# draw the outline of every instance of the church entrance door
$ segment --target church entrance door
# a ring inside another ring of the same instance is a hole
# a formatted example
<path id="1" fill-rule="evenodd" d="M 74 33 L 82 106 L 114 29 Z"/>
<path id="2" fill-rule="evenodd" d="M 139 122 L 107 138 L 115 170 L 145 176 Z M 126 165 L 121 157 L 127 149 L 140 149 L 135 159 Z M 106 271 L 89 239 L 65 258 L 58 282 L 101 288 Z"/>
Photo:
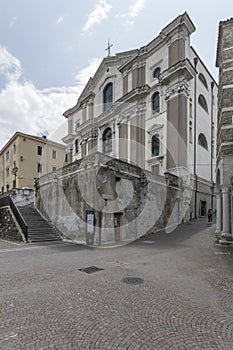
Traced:
<path id="1" fill-rule="evenodd" d="M 115 241 L 120 241 L 120 231 L 121 221 L 122 213 L 115 213 L 114 216 L 114 223 Z"/>

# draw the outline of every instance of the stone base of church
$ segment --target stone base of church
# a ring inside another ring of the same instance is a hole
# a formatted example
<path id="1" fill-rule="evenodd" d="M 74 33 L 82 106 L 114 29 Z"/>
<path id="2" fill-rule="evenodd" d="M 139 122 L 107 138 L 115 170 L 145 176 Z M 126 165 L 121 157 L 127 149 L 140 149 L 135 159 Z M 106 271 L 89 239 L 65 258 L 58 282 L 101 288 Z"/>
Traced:
<path id="1" fill-rule="evenodd" d="M 182 222 L 189 220 L 190 214 L 190 194 L 178 177 L 173 174 L 169 173 L 167 178 L 152 173 L 132 164 L 96 152 L 61 169 L 40 178 L 40 190 L 36 200 L 36 207 L 59 231 L 65 239 L 97 246 L 104 246 L 126 244 L 137 239 L 142 236 L 163 229 L 169 233 Z"/>

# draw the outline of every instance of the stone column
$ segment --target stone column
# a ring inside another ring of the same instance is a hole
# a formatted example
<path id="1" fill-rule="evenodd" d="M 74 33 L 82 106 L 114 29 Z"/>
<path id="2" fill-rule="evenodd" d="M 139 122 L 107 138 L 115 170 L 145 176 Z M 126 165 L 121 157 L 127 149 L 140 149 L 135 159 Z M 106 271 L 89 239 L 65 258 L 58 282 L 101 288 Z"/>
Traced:
<path id="1" fill-rule="evenodd" d="M 216 229 L 215 233 L 217 237 L 219 237 L 221 233 L 221 224 L 222 218 L 221 205 L 222 207 L 221 202 L 221 192 L 216 192 Z"/>
<path id="2" fill-rule="evenodd" d="M 223 207 L 223 225 L 222 238 L 229 239 L 231 238 L 230 229 L 230 213 L 229 198 L 229 188 L 227 187 L 223 187 L 222 189 Z"/>

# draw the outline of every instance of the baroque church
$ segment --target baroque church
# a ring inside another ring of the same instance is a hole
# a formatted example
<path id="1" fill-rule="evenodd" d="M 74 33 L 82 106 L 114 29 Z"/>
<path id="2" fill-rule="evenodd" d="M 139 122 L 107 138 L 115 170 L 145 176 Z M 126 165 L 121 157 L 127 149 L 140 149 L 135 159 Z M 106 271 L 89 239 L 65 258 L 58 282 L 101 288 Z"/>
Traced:
<path id="1" fill-rule="evenodd" d="M 69 163 L 62 171 L 40 178 L 41 191 L 38 206 L 45 216 L 52 217 L 52 221 L 67 237 L 77 241 L 86 240 L 80 232 L 93 232 L 93 238 L 91 243 L 95 244 L 134 239 L 150 230 L 156 224 L 156 228 L 169 227 L 200 216 L 206 216 L 209 208 L 215 209 L 214 183 L 215 173 L 217 98 L 218 87 L 213 77 L 198 54 L 189 42 L 196 28 L 186 11 L 163 28 L 157 37 L 141 48 L 109 55 L 103 59 L 94 76 L 90 78 L 78 99 L 77 104 L 63 113 L 68 122 L 68 132 L 63 140 L 66 144 L 67 159 Z M 61 203 L 61 193 L 65 194 L 67 206 Z M 51 198 L 55 198 L 55 210 L 51 203 Z M 73 215 L 68 214 L 68 207 L 72 207 Z"/>

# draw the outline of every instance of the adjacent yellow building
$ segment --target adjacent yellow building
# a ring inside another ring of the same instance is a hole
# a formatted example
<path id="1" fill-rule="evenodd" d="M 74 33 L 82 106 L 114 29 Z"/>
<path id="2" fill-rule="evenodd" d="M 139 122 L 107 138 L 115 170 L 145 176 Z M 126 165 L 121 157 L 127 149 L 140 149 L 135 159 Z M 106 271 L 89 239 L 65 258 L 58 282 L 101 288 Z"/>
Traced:
<path id="1" fill-rule="evenodd" d="M 14 188 L 33 187 L 34 183 L 34 179 L 53 171 L 61 167 L 66 164 L 65 159 L 65 145 L 50 140 L 45 136 L 40 137 L 26 134 L 17 131 L 0 151 L 0 192 L 3 193 L 8 191 Z"/>

